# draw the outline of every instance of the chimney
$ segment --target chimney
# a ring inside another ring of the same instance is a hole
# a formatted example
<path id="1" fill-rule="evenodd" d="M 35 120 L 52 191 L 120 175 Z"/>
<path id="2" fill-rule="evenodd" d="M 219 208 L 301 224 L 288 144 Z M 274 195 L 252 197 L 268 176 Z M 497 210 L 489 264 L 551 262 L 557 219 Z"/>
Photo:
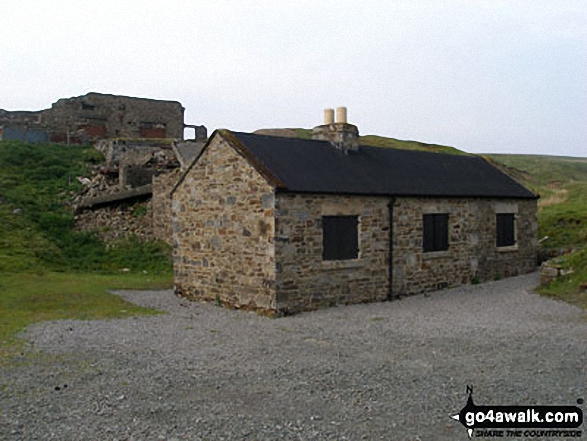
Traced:
<path id="1" fill-rule="evenodd" d="M 330 108 L 324 110 L 324 125 L 334 124 L 334 109 L 330 109 Z"/>
<path id="2" fill-rule="evenodd" d="M 359 132 L 357 127 L 347 122 L 347 107 L 338 107 L 336 110 L 336 122 L 334 122 L 334 110 L 330 108 L 324 110 L 324 124 L 313 128 L 312 139 L 329 141 L 334 147 L 342 151 L 346 154 L 350 151 L 357 151 L 359 148 Z"/>

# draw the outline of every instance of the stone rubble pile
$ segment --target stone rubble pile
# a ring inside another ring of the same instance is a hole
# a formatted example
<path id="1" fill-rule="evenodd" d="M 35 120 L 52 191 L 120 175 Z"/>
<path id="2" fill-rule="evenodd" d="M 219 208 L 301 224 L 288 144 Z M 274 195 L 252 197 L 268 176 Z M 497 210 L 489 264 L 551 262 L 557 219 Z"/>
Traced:
<path id="1" fill-rule="evenodd" d="M 108 243 L 121 239 L 134 236 L 141 240 L 149 240 L 153 239 L 151 200 L 122 201 L 111 205 L 97 207 L 92 209 L 81 209 L 82 201 L 92 198 L 120 192 L 119 178 L 116 173 L 105 173 L 103 168 L 96 168 L 89 177 L 77 177 L 83 186 L 81 192 L 74 196 L 72 203 L 75 213 L 75 228 L 79 231 L 97 233 L 101 239 Z"/>
<path id="2" fill-rule="evenodd" d="M 77 177 L 78 181 L 84 186 L 80 193 L 73 197 L 72 205 L 76 211 L 78 211 L 82 201 L 86 199 L 106 194 L 113 194 L 120 191 L 118 175 L 100 173 L 97 168 L 90 177 Z"/>
<path id="3" fill-rule="evenodd" d="M 123 203 L 92 210 L 84 210 L 75 215 L 75 221 L 76 228 L 80 231 L 97 233 L 101 239 L 108 243 L 133 236 L 137 237 L 140 240 L 153 240 L 152 215 L 151 200 L 138 202 L 130 203 Z"/>

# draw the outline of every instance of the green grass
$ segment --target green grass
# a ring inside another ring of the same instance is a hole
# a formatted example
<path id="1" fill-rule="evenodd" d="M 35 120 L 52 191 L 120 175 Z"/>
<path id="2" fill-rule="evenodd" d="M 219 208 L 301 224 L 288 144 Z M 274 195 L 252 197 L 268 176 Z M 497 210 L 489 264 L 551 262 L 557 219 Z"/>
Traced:
<path id="1" fill-rule="evenodd" d="M 115 275 L 74 273 L 54 273 L 41 271 L 37 274 L 31 273 L 4 275 L 0 278 L 0 355 L 8 355 L 18 349 L 20 342 L 16 335 L 29 324 L 45 320 L 66 319 L 103 319 L 127 317 L 142 314 L 156 314 L 160 312 L 133 305 L 124 301 L 118 296 L 108 293 L 107 289 L 157 289 L 169 287 L 170 278 L 166 276 L 146 276 L 142 274 L 119 274 Z"/>
<path id="2" fill-rule="evenodd" d="M 505 170 L 525 185 L 541 195 L 538 214 L 539 238 L 549 237 L 541 243 L 544 249 L 577 250 L 571 254 L 558 258 L 558 262 L 566 269 L 572 268 L 574 272 L 547 286 L 538 287 L 538 291 L 542 294 L 587 308 L 587 294 L 581 290 L 581 284 L 587 283 L 587 158 L 581 158 L 533 155 L 485 155 L 505 166 Z"/>
<path id="3" fill-rule="evenodd" d="M 564 182 L 582 181 L 587 182 L 587 158 L 538 155 L 498 154 L 488 154 L 483 156 L 485 156 L 521 171 L 528 173 L 534 180 L 533 185 L 545 186 L 554 182 L 566 183 Z"/>
<path id="4" fill-rule="evenodd" d="M 565 198 L 562 202 L 548 205 L 541 207 L 538 214 L 539 236 L 542 237 L 548 236 L 548 240 L 544 241 L 544 246 L 548 248 L 574 248 L 587 246 L 587 182 L 575 182 L 564 185 L 564 188 L 567 192 Z"/>
<path id="5" fill-rule="evenodd" d="M 59 271 L 88 271 L 115 272 L 120 268 L 170 274 L 172 268 L 170 247 L 163 243 L 138 241 L 132 237 L 107 246 L 94 234 L 75 231 L 73 213 L 69 204 L 73 196 L 82 188 L 75 177 L 87 175 L 90 167 L 103 159 L 99 153 L 91 147 L 48 144 L 28 144 L 16 141 L 0 141 L 0 224 L 0 243 L 7 244 L 8 250 L 0 252 L 0 271 L 21 271 L 41 266 L 47 269 Z M 146 209 L 138 208 L 136 216 L 146 215 Z"/>
<path id="6" fill-rule="evenodd" d="M 497 162 L 503 164 L 513 177 L 540 195 L 538 219 L 540 239 L 548 235 L 547 240 L 542 243 L 543 247 L 548 249 L 575 248 L 587 245 L 587 158 L 580 158 L 534 155 L 484 155 Z"/>
<path id="7" fill-rule="evenodd" d="M 572 273 L 559 278 L 558 280 L 546 286 L 542 286 L 538 288 L 538 292 L 549 297 L 559 299 L 578 306 L 587 309 L 587 290 L 581 289 L 582 284 L 587 284 L 587 247 L 581 250 L 555 259 L 553 263 L 561 265 L 567 271 L 572 269 Z"/>
<path id="8" fill-rule="evenodd" d="M 70 205 L 72 198 L 82 188 L 75 177 L 89 175 L 90 167 L 104 160 L 93 147 L 44 144 L 28 144 L 16 141 L 0 141 L 0 354 L 7 354 L 19 347 L 18 333 L 27 325 L 38 321 L 69 318 L 92 319 L 123 317 L 156 312 L 126 303 L 119 297 L 108 293 L 106 289 L 148 289 L 169 288 L 172 283 L 171 249 L 167 244 L 149 241 L 143 242 L 133 237 L 106 244 L 95 234 L 78 232 L 74 228 L 74 214 Z M 136 216 L 143 216 L 148 213 L 144 209 L 137 209 Z"/>
<path id="9" fill-rule="evenodd" d="M 471 155 L 468 153 L 457 149 L 453 147 L 433 144 L 429 144 L 416 141 L 411 141 L 401 140 L 373 135 L 360 136 L 360 143 L 361 145 L 378 147 L 400 149 L 405 150 L 414 150 L 438 153 L 445 153 L 457 155 Z"/>

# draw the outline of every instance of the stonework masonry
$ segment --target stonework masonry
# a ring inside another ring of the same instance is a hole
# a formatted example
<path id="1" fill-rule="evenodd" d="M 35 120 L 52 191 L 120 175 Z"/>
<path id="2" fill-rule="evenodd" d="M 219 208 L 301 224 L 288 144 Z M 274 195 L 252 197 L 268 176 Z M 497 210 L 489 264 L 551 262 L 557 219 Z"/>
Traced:
<path id="1" fill-rule="evenodd" d="M 530 272 L 536 269 L 537 235 L 536 213 L 537 209 L 536 200 L 521 199 L 517 200 L 470 198 L 447 199 L 435 198 L 398 198 L 395 202 L 393 212 L 393 297 L 428 292 L 469 283 L 486 281 Z M 449 250 L 424 253 L 422 248 L 423 236 L 423 214 L 449 213 Z M 496 246 L 496 213 L 516 213 L 516 246 L 502 248 Z"/>
<path id="2" fill-rule="evenodd" d="M 83 96 L 59 99 L 48 109 L 34 112 L 10 111 L 0 110 L 0 127 L 24 130 L 23 135 L 28 129 L 44 130 L 47 134 L 47 141 L 56 142 L 65 142 L 83 144 L 106 138 L 170 138 L 183 139 L 184 123 L 184 109 L 179 102 L 103 94 L 91 92 Z"/>
<path id="3" fill-rule="evenodd" d="M 282 313 L 291 313 L 339 304 L 359 303 L 386 300 L 389 292 L 389 197 L 373 197 L 277 193 L 276 210 L 275 258 L 276 264 L 277 308 Z M 359 216 L 359 259 L 336 261 L 323 261 L 323 245 L 322 216 Z"/>
<path id="4" fill-rule="evenodd" d="M 173 193 L 174 267 L 176 293 L 192 299 L 217 301 L 234 307 L 258 309 L 270 312 L 276 312 L 275 295 L 274 216 L 275 202 L 273 189 L 259 173 L 220 137 L 215 137 Z"/>
<path id="5" fill-rule="evenodd" d="M 154 238 L 165 242 L 171 245 L 173 244 L 172 215 L 172 211 L 170 191 L 177 182 L 181 174 L 180 168 L 178 168 L 170 172 L 152 177 L 152 220 L 153 234 Z"/>
<path id="6" fill-rule="evenodd" d="M 104 241 L 109 244 L 115 243 L 117 240 L 130 238 L 131 236 L 141 240 L 153 240 L 152 210 L 150 201 L 134 201 L 129 203 L 124 202 L 114 205 L 104 207 L 98 210 L 85 210 L 80 212 L 75 215 L 75 220 L 76 230 L 95 233 Z"/>

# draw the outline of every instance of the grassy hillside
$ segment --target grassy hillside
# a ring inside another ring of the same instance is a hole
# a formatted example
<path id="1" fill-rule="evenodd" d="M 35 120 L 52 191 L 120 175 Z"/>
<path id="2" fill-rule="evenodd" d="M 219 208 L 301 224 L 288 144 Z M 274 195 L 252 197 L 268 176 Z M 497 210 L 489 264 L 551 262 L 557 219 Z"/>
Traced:
<path id="1" fill-rule="evenodd" d="M 587 245 L 587 158 L 579 158 L 536 155 L 503 155 L 491 154 L 486 156 L 495 161 L 504 165 L 509 173 L 534 191 L 540 194 L 538 219 L 539 223 L 539 235 L 542 238 L 546 236 L 550 238 L 541 244 L 546 248 L 579 248 Z"/>
<path id="2" fill-rule="evenodd" d="M 73 213 L 69 205 L 71 196 L 81 189 L 76 177 L 86 175 L 90 165 L 101 160 L 99 153 L 91 147 L 67 146 L 47 144 L 27 144 L 15 141 L 0 141 L 0 242 L 3 246 L 0 252 L 0 272 L 44 269 L 64 271 L 95 271 L 112 272 L 125 267 L 137 270 L 144 270 L 157 273 L 169 273 L 171 266 L 168 247 L 155 243 L 141 243 L 133 239 L 120 242 L 108 247 L 95 235 L 74 231 Z"/>
<path id="3" fill-rule="evenodd" d="M 0 141 L 0 356 L 14 350 L 16 333 L 29 323 L 46 319 L 119 317 L 152 312 L 123 302 L 120 298 L 107 292 L 108 288 L 158 288 L 171 286 L 171 264 L 169 248 L 163 244 L 129 239 L 107 246 L 94 234 L 75 232 L 73 214 L 69 204 L 72 196 L 80 189 L 76 176 L 84 176 L 92 164 L 102 159 L 95 149 L 87 147 L 40 144 L 34 145 L 13 141 Z M 121 268 L 129 268 L 131 272 L 121 272 Z"/>

